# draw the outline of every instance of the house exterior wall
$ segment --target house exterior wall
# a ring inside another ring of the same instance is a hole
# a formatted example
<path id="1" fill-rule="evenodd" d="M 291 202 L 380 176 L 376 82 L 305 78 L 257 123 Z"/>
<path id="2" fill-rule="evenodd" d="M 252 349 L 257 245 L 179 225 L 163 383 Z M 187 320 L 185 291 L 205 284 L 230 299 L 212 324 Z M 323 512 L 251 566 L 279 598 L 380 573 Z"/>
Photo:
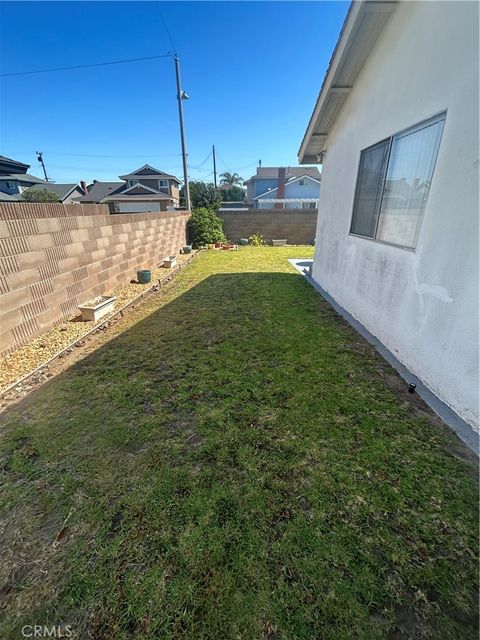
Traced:
<path id="1" fill-rule="evenodd" d="M 43 203 L 0 203 L 0 354 L 5 354 L 76 313 L 77 306 L 129 282 L 140 268 L 152 268 L 158 265 L 164 256 L 177 253 L 186 242 L 186 224 L 190 214 L 185 211 L 171 212 L 110 215 L 107 205 Z"/>
<path id="2" fill-rule="evenodd" d="M 170 194 L 175 201 L 175 204 L 178 204 L 179 200 L 179 190 L 178 186 L 174 181 L 170 181 Z"/>
<path id="3" fill-rule="evenodd" d="M 442 400 L 478 431 L 478 312 L 479 306 L 478 255 L 478 5 L 473 2 L 402 2 L 397 6 L 366 63 L 328 136 L 322 176 L 322 195 L 319 205 L 313 279 L 385 345 Z M 356 180 L 361 150 L 445 110 L 447 114 L 432 183 L 415 252 L 349 234 Z"/>
<path id="4" fill-rule="evenodd" d="M 75 198 L 76 198 L 80 197 L 84 195 L 83 191 L 81 189 L 77 187 L 63 202 L 63 204 L 71 204 L 76 202 Z"/>
<path id="5" fill-rule="evenodd" d="M 285 193 L 284 197 L 287 199 L 292 198 L 319 198 L 320 194 L 320 183 L 305 178 L 305 183 L 303 186 L 299 185 L 299 180 L 294 182 L 285 184 Z M 274 191 L 273 193 L 267 193 L 262 197 L 255 201 L 255 207 L 263 209 L 268 208 L 272 208 L 272 203 L 262 203 L 262 198 L 269 199 L 278 197 L 278 191 Z M 298 208 L 298 204 L 294 203 L 287 203 L 283 208 Z"/>

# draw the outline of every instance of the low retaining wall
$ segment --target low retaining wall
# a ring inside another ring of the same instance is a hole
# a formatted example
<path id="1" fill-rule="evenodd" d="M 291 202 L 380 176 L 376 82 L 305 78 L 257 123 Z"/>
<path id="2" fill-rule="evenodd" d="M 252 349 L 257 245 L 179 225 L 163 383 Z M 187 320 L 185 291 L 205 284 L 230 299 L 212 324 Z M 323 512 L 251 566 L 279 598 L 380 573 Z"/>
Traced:
<path id="1" fill-rule="evenodd" d="M 184 211 L 170 212 L 110 215 L 107 205 L 81 204 L 0 203 L 0 354 L 4 355 L 73 314 L 78 305 L 128 282 L 135 277 L 137 269 L 155 267 L 165 255 L 177 253 L 186 242 L 186 224 L 190 214 Z"/>
<path id="2" fill-rule="evenodd" d="M 261 234 L 266 242 L 276 239 L 287 239 L 288 244 L 311 244 L 315 237 L 317 216 L 317 209 L 297 209 L 273 210 L 268 209 L 257 210 L 252 209 L 246 210 L 219 211 L 219 215 L 223 220 L 225 234 L 230 241 L 237 242 L 242 238 L 247 238 L 254 234 Z"/>

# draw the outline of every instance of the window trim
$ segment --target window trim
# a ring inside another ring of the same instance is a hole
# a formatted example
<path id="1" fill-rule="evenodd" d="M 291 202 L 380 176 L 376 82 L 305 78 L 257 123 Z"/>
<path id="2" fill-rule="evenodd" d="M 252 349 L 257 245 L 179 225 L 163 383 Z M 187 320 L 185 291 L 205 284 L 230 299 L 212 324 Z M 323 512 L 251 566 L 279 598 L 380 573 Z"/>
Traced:
<path id="1" fill-rule="evenodd" d="M 392 146 L 394 141 L 423 129 L 437 122 L 443 121 L 443 126 L 436 157 L 432 169 L 432 184 L 441 144 L 447 115 L 447 108 L 445 110 L 414 125 L 399 131 L 386 138 L 361 150 L 358 162 L 358 167 L 349 231 L 348 235 L 372 241 L 389 246 L 395 247 L 409 251 L 416 252 L 421 231 L 423 216 L 422 212 L 419 231 L 415 247 L 408 246 L 375 238 L 378 228 L 379 218 L 384 194 L 385 186 L 391 155 Z M 375 215 L 375 224 L 373 237 L 352 232 L 355 209 L 355 205 L 357 201 L 357 193 L 360 183 L 360 169 L 361 157 L 363 152 L 385 143 L 388 139 L 389 143 L 382 179 L 381 197 L 379 200 L 378 209 Z"/>

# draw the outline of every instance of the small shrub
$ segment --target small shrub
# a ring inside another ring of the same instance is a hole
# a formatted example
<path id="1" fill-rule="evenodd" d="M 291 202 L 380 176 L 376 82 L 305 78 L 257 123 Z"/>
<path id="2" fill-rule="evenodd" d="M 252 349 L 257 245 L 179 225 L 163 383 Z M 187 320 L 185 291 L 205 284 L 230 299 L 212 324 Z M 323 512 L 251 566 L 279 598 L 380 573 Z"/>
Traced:
<path id="1" fill-rule="evenodd" d="M 206 244 L 218 242 L 224 242 L 226 238 L 223 231 L 223 223 L 220 217 L 210 208 L 203 207 L 192 210 L 192 215 L 188 222 L 188 228 L 190 241 L 194 248 L 198 248 Z"/>
<path id="2" fill-rule="evenodd" d="M 266 245 L 263 239 L 263 236 L 259 234 L 253 234 L 249 239 L 250 244 L 257 247 Z"/>

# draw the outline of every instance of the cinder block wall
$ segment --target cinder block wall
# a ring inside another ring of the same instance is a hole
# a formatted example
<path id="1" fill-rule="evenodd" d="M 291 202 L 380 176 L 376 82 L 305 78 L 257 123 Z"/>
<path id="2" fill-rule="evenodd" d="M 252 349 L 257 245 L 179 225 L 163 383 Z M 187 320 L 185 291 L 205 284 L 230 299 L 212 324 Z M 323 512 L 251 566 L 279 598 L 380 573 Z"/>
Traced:
<path id="1" fill-rule="evenodd" d="M 247 238 L 254 234 L 261 234 L 267 243 L 274 239 L 287 239 L 288 244 L 311 244 L 315 237 L 317 216 L 317 209 L 255 210 L 246 211 L 220 211 L 219 215 L 223 220 L 225 234 L 230 241 L 237 242 L 242 238 Z"/>
<path id="2" fill-rule="evenodd" d="M 127 283 L 136 276 L 136 269 L 156 267 L 166 255 L 178 252 L 186 241 L 186 224 L 190 214 L 186 212 L 170 212 L 110 215 L 107 205 L 84 204 L 70 204 L 0 203 L 0 354 L 4 355 L 73 314 L 78 305 Z"/>

